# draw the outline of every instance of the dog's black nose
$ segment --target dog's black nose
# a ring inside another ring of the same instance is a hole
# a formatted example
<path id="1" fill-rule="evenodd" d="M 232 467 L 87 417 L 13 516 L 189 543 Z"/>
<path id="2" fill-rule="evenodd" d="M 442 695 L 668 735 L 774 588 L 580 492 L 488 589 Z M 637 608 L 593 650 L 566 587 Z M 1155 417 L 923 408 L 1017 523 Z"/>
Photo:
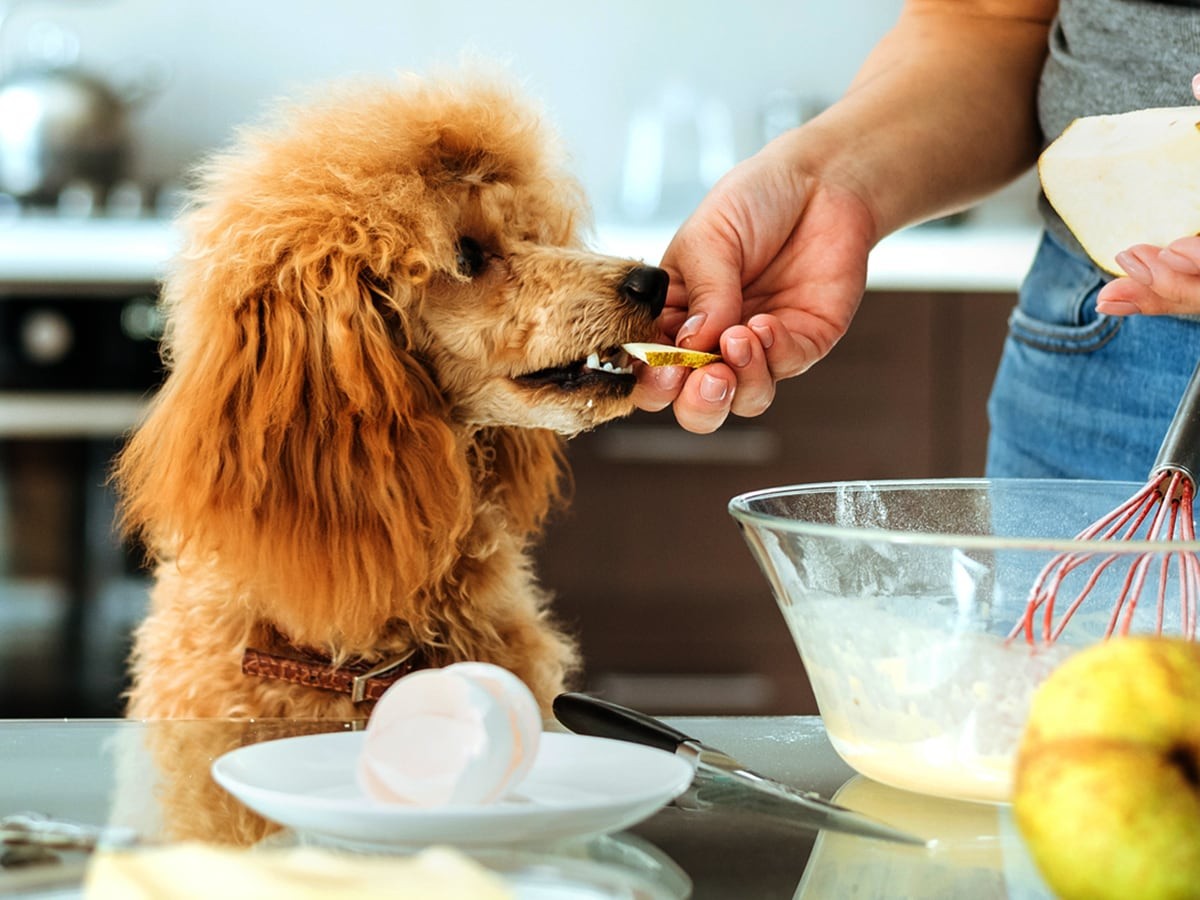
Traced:
<path id="1" fill-rule="evenodd" d="M 648 307 L 653 317 L 657 317 L 664 307 L 669 281 L 669 274 L 659 267 L 640 265 L 631 269 L 618 286 L 618 293 L 629 302 Z"/>

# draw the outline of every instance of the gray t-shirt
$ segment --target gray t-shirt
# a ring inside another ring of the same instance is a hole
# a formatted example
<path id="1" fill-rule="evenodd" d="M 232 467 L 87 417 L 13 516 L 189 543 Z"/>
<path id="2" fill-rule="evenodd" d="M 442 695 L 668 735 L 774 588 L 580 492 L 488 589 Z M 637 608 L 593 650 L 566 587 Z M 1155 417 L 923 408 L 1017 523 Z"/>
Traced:
<path id="1" fill-rule="evenodd" d="M 1072 120 L 1080 116 L 1118 113 L 1140 108 L 1195 104 L 1190 81 L 1200 70 L 1200 0 L 1177 0 L 1173 2 L 1147 2 L 1143 0 L 1061 0 L 1058 15 L 1050 33 L 1049 54 L 1042 76 L 1039 93 L 1039 116 L 1045 144 L 1058 135 Z M 1065 225 L 1043 198 L 1040 204 L 1047 228 L 1068 247 L 1083 253 Z"/>

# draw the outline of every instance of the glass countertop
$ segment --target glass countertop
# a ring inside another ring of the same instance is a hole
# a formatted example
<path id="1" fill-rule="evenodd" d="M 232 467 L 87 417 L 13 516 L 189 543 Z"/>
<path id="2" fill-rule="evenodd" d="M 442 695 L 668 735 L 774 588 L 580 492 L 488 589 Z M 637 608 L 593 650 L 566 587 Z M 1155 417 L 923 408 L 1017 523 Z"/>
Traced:
<path id="1" fill-rule="evenodd" d="M 680 799 L 625 832 L 586 840 L 475 853 L 480 862 L 503 873 L 532 862 L 542 867 L 607 873 L 615 878 L 586 896 L 619 896 L 637 900 L 684 898 L 1007 898 L 1048 898 L 1017 838 L 1007 808 L 940 800 L 889 788 L 855 774 L 833 751 L 818 717 L 667 718 L 669 724 L 735 757 L 752 770 L 828 798 L 939 843 L 934 851 L 830 832 L 816 832 L 795 820 L 786 804 L 698 781 Z M 304 839 L 252 813 L 211 779 L 211 762 L 223 754 L 244 745 L 290 736 L 356 729 L 356 723 L 266 720 L 129 721 L 127 720 L 0 720 L 0 817 L 28 812 L 91 825 L 129 829 L 148 842 L 194 840 L 231 845 L 292 845 Z M 80 896 L 79 884 L 70 884 L 69 872 L 86 864 L 86 856 L 64 853 L 64 883 L 22 896 Z M 0 867 L 0 896 L 12 892 L 31 867 Z"/>

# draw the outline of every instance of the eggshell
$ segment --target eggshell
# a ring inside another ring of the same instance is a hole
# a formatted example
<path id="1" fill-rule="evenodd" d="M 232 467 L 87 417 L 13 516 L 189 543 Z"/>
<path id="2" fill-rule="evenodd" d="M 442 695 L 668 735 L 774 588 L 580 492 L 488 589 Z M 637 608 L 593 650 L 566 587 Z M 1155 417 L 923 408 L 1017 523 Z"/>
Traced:
<path id="1" fill-rule="evenodd" d="M 512 673 L 488 663 L 459 663 L 445 668 L 416 671 L 395 682 L 377 703 L 369 720 L 357 770 L 360 787 L 376 801 L 427 807 L 487 803 L 499 799 L 527 773 L 535 755 L 541 729 L 540 713 L 529 689 Z"/>
<path id="2" fill-rule="evenodd" d="M 542 717 L 540 708 L 532 692 L 524 682 L 510 671 L 494 664 L 475 662 L 463 662 L 450 665 L 447 669 L 472 679 L 491 694 L 507 710 L 518 744 L 518 751 L 513 762 L 513 769 L 509 781 L 510 787 L 518 782 L 527 774 L 535 759 L 542 732 Z"/>

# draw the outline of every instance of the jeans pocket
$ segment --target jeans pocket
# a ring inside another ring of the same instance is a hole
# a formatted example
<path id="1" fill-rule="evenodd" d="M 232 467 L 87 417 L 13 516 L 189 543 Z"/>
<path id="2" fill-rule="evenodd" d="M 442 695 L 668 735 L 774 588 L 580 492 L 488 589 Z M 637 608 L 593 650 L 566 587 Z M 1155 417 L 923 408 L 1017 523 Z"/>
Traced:
<path id="1" fill-rule="evenodd" d="M 1009 323 L 1009 332 L 1012 339 L 1033 349 L 1056 353 L 1090 353 L 1102 347 L 1115 337 L 1122 325 L 1119 317 L 1100 316 L 1092 322 L 1081 325 L 1059 325 L 1045 322 L 1030 316 L 1018 307 L 1012 313 Z"/>
<path id="2" fill-rule="evenodd" d="M 1042 239 L 1028 274 L 1021 285 L 1018 307 L 1013 311 L 1009 325 L 1011 338 L 1029 347 L 1053 353 L 1089 353 L 1101 347 L 1114 337 L 1121 327 L 1122 318 L 1101 315 L 1095 311 L 1096 295 L 1108 279 L 1089 262 L 1064 249 L 1047 233 Z"/>

